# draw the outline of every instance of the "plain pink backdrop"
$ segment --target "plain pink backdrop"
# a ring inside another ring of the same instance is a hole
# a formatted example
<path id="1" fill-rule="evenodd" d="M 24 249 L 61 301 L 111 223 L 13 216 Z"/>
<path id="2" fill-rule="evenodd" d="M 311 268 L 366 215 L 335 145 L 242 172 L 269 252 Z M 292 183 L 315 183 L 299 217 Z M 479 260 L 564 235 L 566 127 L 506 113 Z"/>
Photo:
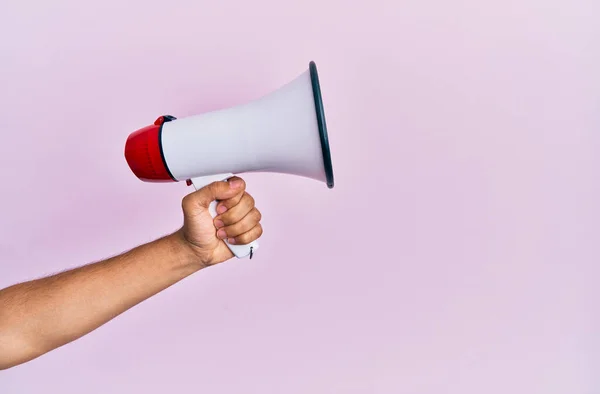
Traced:
<path id="1" fill-rule="evenodd" d="M 242 103 L 270 92 L 303 72 L 314 59 L 319 68 L 332 149 L 336 188 L 297 177 L 259 174 L 244 177 L 264 216 L 265 231 L 257 259 L 231 262 L 190 277 L 83 338 L 27 364 L 0 373 L 0 394 L 76 393 L 358 393 L 463 394 L 498 393 L 591 394 L 600 391 L 599 334 L 600 182 L 600 5 L 597 0 L 304 1 L 46 1 L 4 0 L 0 6 L 0 167 L 0 287 L 108 257 L 177 229 L 181 222 L 180 199 L 191 190 L 183 185 L 144 184 L 133 177 L 122 155 L 126 135 L 165 113 L 183 116 Z"/>

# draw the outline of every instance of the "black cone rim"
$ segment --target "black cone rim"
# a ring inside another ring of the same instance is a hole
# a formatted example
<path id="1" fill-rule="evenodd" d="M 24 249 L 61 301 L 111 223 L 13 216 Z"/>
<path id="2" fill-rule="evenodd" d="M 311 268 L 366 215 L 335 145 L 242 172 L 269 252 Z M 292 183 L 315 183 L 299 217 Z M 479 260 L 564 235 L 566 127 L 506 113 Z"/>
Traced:
<path id="1" fill-rule="evenodd" d="M 334 178 L 332 162 L 328 137 L 325 116 L 317 69 L 315 62 L 311 61 L 309 65 L 310 74 L 315 105 L 317 120 L 319 131 L 325 170 L 327 185 L 330 189 L 334 187 Z"/>

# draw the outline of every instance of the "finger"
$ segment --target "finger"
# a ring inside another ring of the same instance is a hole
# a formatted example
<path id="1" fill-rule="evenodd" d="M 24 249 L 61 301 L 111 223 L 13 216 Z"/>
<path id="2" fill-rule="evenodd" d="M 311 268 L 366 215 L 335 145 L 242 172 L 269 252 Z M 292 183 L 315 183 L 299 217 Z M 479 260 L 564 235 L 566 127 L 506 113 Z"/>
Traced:
<path id="1" fill-rule="evenodd" d="M 233 244 L 238 245 L 245 245 L 250 243 L 256 240 L 261 237 L 263 233 L 263 229 L 260 223 L 254 227 L 250 230 L 246 232 L 235 237 L 228 238 L 228 242 L 233 245 Z"/>
<path id="2" fill-rule="evenodd" d="M 185 212 L 193 212 L 198 209 L 207 209 L 211 202 L 217 200 L 226 200 L 234 197 L 239 194 L 242 195 L 245 188 L 245 182 L 237 177 L 233 177 L 228 181 L 214 182 L 200 189 L 185 196 L 182 201 L 182 206 Z"/>
<path id="3" fill-rule="evenodd" d="M 261 218 L 261 214 L 257 208 L 253 208 L 246 216 L 239 221 L 231 225 L 229 225 L 219 229 L 217 233 L 217 236 L 222 239 L 229 238 L 234 238 L 240 235 L 249 231 L 256 226 L 260 222 Z"/>
<path id="4" fill-rule="evenodd" d="M 238 204 L 241 199 L 246 188 L 246 183 L 241 177 L 234 176 L 230 178 L 229 177 L 228 182 L 233 183 L 240 185 L 238 189 L 242 192 L 232 197 L 219 202 L 216 208 L 217 214 L 221 214 L 225 212 L 232 207 Z"/>
<path id="5" fill-rule="evenodd" d="M 231 225 L 243 219 L 255 206 L 255 201 L 253 197 L 248 193 L 244 193 L 238 204 L 234 206 L 229 209 L 224 213 L 215 217 L 215 226 L 220 227 Z"/>
<path id="6" fill-rule="evenodd" d="M 224 213 L 229 209 L 230 209 L 238 204 L 239 204 L 245 193 L 243 192 L 238 194 L 233 197 L 219 202 L 216 209 L 218 214 L 222 214 Z"/>

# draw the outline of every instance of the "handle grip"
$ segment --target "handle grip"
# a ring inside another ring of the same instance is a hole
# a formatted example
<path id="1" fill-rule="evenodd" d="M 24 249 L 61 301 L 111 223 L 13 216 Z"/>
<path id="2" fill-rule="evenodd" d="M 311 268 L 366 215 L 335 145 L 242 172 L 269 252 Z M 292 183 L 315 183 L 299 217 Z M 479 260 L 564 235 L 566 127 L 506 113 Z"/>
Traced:
<path id="1" fill-rule="evenodd" d="M 240 245 L 233 245 L 224 240 L 225 243 L 234 255 L 238 258 L 245 258 L 247 257 L 252 258 L 253 255 L 259 247 L 257 240 L 254 241 L 248 244 Z M 234 175 L 230 173 L 231 174 L 222 174 L 191 179 L 191 182 L 196 190 L 198 190 L 211 183 L 217 181 L 225 181 Z M 216 218 L 217 214 L 216 208 L 219 201 L 214 200 L 209 205 L 209 211 L 212 218 Z"/>

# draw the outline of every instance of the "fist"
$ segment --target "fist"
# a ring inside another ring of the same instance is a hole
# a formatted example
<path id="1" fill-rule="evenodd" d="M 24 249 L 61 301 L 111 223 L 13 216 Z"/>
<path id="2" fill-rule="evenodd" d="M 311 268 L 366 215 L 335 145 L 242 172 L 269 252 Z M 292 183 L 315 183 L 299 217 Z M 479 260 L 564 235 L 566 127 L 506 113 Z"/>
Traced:
<path id="1" fill-rule="evenodd" d="M 261 213 L 255 206 L 255 202 L 252 196 L 246 192 L 246 185 L 243 179 L 236 177 L 232 177 L 227 181 L 215 182 L 185 196 L 182 201 L 184 224 L 181 230 L 182 237 L 204 267 L 217 264 L 226 261 L 234 256 L 224 241 L 225 240 L 231 244 L 242 245 L 250 243 L 259 238 L 264 233 L 260 223 Z M 217 216 L 213 219 L 208 208 L 210 203 L 216 200 L 219 201 L 217 207 Z"/>

